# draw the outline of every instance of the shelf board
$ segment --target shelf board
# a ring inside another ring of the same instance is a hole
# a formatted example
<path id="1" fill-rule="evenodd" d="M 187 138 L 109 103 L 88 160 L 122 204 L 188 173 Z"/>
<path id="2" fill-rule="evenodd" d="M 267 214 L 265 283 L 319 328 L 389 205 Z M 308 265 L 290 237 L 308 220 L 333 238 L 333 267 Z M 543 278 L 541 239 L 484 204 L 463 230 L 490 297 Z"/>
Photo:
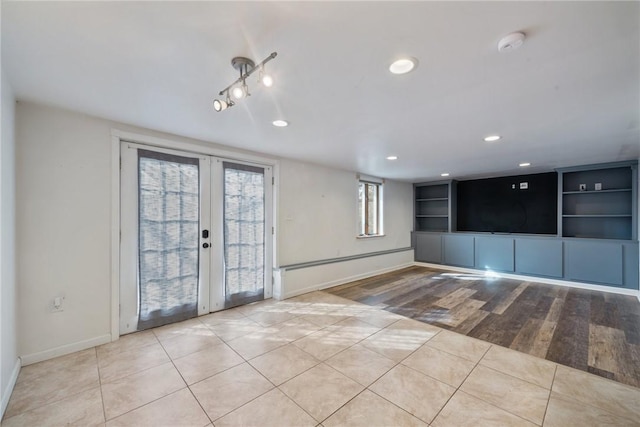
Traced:
<path id="1" fill-rule="evenodd" d="M 630 218 L 633 216 L 630 214 L 589 214 L 585 215 L 562 215 L 563 218 Z"/>
<path id="2" fill-rule="evenodd" d="M 608 189 L 598 190 L 576 191 L 565 191 L 562 193 L 563 195 L 578 194 L 584 194 L 605 193 L 626 192 L 630 192 L 633 190 L 629 188 L 624 188 L 626 189 Z"/>
<path id="3" fill-rule="evenodd" d="M 416 218 L 448 218 L 448 215 L 416 215 Z"/>
<path id="4" fill-rule="evenodd" d="M 417 202 L 434 201 L 448 201 L 448 198 L 446 197 L 444 198 L 420 198 L 414 200 Z"/>

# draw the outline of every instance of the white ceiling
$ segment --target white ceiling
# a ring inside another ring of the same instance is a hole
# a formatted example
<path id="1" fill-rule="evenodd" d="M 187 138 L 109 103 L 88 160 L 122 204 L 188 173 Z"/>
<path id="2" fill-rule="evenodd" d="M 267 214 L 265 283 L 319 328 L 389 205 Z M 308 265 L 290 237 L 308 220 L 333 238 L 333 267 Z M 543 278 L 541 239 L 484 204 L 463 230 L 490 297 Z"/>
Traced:
<path id="1" fill-rule="evenodd" d="M 18 99 L 52 105 L 131 124 L 269 154 L 303 160 L 382 177 L 416 181 L 440 178 L 440 173 L 449 172 L 453 178 L 548 171 L 556 167 L 640 158 L 640 2 L 131 2 L 2 2 L 2 63 Z M 233 56 L 247 56 L 259 62 L 274 50 L 279 56 L 267 65 L 277 82 L 270 90 L 256 85 L 257 76 L 251 77 L 252 96 L 230 109 L 216 114 L 211 100 L 238 76 L 229 63 Z M 508 54 L 497 53 L 497 40 L 515 30 L 528 34 L 524 46 Z M 418 57 L 419 67 L 405 76 L 389 74 L 388 64 L 400 55 Z M 278 117 L 291 121 L 288 128 L 274 128 L 270 122 Z M 483 141 L 484 135 L 502 134 L 503 140 L 490 144 Z M 516 166 L 524 161 L 533 163 L 528 170 Z M 387 155 L 398 155 L 398 161 L 385 160 Z"/>

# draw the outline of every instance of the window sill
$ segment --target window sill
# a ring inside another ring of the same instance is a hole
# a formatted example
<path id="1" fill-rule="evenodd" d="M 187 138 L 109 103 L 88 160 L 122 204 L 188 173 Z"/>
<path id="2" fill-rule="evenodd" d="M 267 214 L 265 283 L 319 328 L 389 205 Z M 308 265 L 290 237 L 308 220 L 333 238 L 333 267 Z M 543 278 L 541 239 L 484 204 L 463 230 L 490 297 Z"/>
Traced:
<path id="1" fill-rule="evenodd" d="M 357 235 L 356 238 L 359 239 L 367 239 L 385 237 L 385 235 L 383 234 L 378 234 L 376 235 Z"/>

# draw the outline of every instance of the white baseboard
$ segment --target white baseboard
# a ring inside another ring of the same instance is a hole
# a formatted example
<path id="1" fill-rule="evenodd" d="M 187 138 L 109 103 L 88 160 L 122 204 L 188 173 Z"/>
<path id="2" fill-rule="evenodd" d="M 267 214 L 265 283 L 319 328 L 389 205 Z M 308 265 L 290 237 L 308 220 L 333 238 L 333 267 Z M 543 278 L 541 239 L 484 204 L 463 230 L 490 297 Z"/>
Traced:
<path id="1" fill-rule="evenodd" d="M 65 345 L 40 352 L 21 356 L 23 366 L 26 366 L 35 363 L 83 350 L 111 342 L 111 334 L 107 334 L 86 340 Z"/>
<path id="2" fill-rule="evenodd" d="M 640 301 L 640 291 L 633 289 L 618 288 L 611 286 L 597 285 L 586 283 L 547 278 L 536 276 L 529 276 L 491 271 L 489 275 L 487 271 L 446 265 L 421 262 L 415 262 L 414 265 L 443 270 L 484 275 L 488 277 L 494 277 L 505 278 L 524 281 L 556 285 L 581 289 L 612 293 L 625 295 L 636 296 Z"/>
<path id="3" fill-rule="evenodd" d="M 11 396 L 19 375 L 21 367 L 21 362 L 20 358 L 17 358 L 8 383 L 6 387 L 2 392 L 2 398 L 0 404 L 0 419 L 2 419 L 7 407 Z"/>
<path id="4" fill-rule="evenodd" d="M 411 262 L 402 264 L 377 270 L 338 279 L 310 286 L 280 295 L 283 300 L 307 293 L 332 287 L 378 275 L 413 266 L 414 262 Z"/>

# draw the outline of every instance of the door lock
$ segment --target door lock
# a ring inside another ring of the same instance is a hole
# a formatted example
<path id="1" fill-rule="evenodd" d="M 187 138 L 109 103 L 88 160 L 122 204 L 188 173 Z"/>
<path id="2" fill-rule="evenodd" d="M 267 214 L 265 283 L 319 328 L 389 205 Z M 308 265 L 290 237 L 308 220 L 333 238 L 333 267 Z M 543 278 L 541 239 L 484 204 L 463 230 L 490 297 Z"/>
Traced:
<path id="1" fill-rule="evenodd" d="M 210 246 L 209 243 L 203 243 L 202 247 L 206 249 L 207 248 Z"/>

